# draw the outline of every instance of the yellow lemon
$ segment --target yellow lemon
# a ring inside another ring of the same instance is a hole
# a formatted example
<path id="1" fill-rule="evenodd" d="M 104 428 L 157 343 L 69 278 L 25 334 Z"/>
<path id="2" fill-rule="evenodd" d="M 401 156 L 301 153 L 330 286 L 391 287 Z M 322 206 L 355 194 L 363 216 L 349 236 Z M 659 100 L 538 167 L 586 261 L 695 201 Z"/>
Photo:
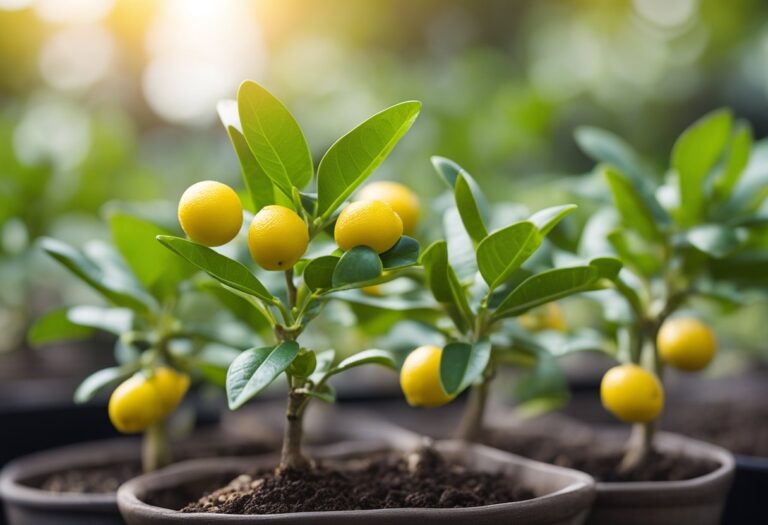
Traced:
<path id="1" fill-rule="evenodd" d="M 362 188 L 357 196 L 357 200 L 379 200 L 389 205 L 398 215 L 401 219 L 403 224 L 403 233 L 406 235 L 412 235 L 416 228 L 420 215 L 420 206 L 418 198 L 409 188 L 402 184 L 390 181 L 378 181 L 369 184 Z"/>
<path id="2" fill-rule="evenodd" d="M 220 246 L 232 240 L 238 233 L 242 225 L 243 218 L 241 202 L 235 191 L 227 185 L 214 181 L 203 181 L 192 185 L 183 194 L 178 205 L 178 217 L 183 230 L 190 239 L 198 243 L 208 246 Z"/>
<path id="3" fill-rule="evenodd" d="M 155 370 L 153 375 L 149 380 L 156 388 L 160 397 L 162 407 L 163 417 L 174 411 L 183 399 L 190 385 L 190 379 L 187 374 L 179 372 L 167 367 L 160 367 Z"/>
<path id="4" fill-rule="evenodd" d="M 554 330 L 563 332 L 566 331 L 566 325 L 564 321 L 561 308 L 555 303 L 548 303 L 543 307 L 539 308 L 518 317 L 519 323 L 527 330 L 534 332 L 545 330 Z"/>
<path id="5" fill-rule="evenodd" d="M 440 379 L 440 365 L 442 349 L 432 345 L 427 345 L 417 348 L 408 355 L 402 367 L 400 374 L 400 384 L 409 406 L 438 407 L 451 401 L 454 396 L 448 395 L 443 389 Z"/>
<path id="6" fill-rule="evenodd" d="M 656 375 L 635 364 L 626 364 L 614 367 L 607 371 L 602 380 L 600 392 L 603 406 L 620 420 L 630 423 L 647 423 L 656 419 L 661 413 L 664 403 L 664 394 L 662 385 Z"/>
<path id="7" fill-rule="evenodd" d="M 377 200 L 371 201 L 357 201 L 350 204 L 341 212 L 336 222 L 334 233 L 336 242 L 341 249 L 345 251 L 357 246 L 366 246 L 379 253 L 385 252 L 394 246 L 403 234 L 403 223 L 401 219 L 388 204 Z"/>
<path id="8" fill-rule="evenodd" d="M 697 371 L 706 367 L 711 361 L 716 353 L 717 343 L 714 332 L 706 325 L 697 319 L 693 318 L 675 318 L 665 321 L 657 335 L 657 346 L 660 358 L 665 362 L 679 369 L 687 371 Z"/>
<path id="9" fill-rule="evenodd" d="M 113 392 L 110 398 L 108 408 L 109 418 L 117 430 L 124 433 L 135 433 L 140 432 L 163 418 L 163 402 L 156 386 L 141 373 L 137 373 L 119 385 Z"/>
<path id="10" fill-rule="evenodd" d="M 293 210 L 279 205 L 271 205 L 263 208 L 255 215 L 248 230 L 248 244 L 252 258 L 262 267 L 267 270 L 274 271 L 287 270 L 293 267 L 305 252 L 309 242 L 309 237 L 307 225 Z"/>

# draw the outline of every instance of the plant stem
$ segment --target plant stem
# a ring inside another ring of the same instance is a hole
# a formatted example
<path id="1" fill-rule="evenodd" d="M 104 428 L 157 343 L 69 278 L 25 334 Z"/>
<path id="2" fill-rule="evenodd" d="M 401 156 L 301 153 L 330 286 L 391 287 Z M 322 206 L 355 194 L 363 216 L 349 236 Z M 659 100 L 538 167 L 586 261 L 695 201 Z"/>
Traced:
<path id="1" fill-rule="evenodd" d="M 297 392 L 293 387 L 289 393 L 288 405 L 286 412 L 286 424 L 278 473 L 288 470 L 301 468 L 306 466 L 308 462 L 302 451 L 303 429 L 303 418 L 306 395 Z"/>
<path id="2" fill-rule="evenodd" d="M 297 302 L 297 290 L 293 279 L 294 275 L 293 268 L 290 268 L 283 273 L 285 273 L 286 287 L 287 291 L 289 308 L 292 309 L 296 306 Z"/>
<path id="3" fill-rule="evenodd" d="M 170 456 L 165 425 L 164 420 L 152 425 L 146 429 L 143 435 L 142 450 L 142 468 L 145 473 L 154 471 L 167 465 L 170 463 Z"/>
<path id="4" fill-rule="evenodd" d="M 644 424 L 635 424 L 632 429 L 632 433 L 628 442 L 627 449 L 618 469 L 619 472 L 625 474 L 631 472 L 642 464 L 649 455 L 652 449 L 655 424 L 653 422 Z"/>
<path id="5" fill-rule="evenodd" d="M 481 434 L 484 424 L 485 409 L 488 393 L 490 378 L 484 377 L 481 383 L 472 386 L 457 432 L 456 438 L 468 442 L 475 442 Z"/>

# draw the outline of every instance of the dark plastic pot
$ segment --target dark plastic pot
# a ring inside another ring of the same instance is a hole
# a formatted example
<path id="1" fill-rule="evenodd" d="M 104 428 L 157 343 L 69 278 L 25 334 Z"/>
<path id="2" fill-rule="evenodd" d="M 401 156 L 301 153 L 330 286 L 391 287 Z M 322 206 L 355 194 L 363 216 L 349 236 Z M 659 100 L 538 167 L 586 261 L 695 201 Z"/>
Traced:
<path id="1" fill-rule="evenodd" d="M 717 463 L 720 467 L 707 475 L 685 481 L 597 483 L 597 494 L 587 525 L 719 525 L 726 498 L 734 473 L 734 458 L 726 449 L 674 434 L 661 433 L 656 436 L 656 443 L 659 450 L 681 453 L 690 457 L 706 459 Z"/>
<path id="2" fill-rule="evenodd" d="M 740 525 L 750 523 L 763 523 L 768 522 L 768 512 L 765 507 L 765 499 L 768 494 L 768 458 L 753 457 L 740 455 L 735 455 L 736 469 L 733 484 L 727 498 L 723 521 L 723 525 Z"/>
<path id="3" fill-rule="evenodd" d="M 519 479 L 540 496 L 530 500 L 471 508 L 451 509 L 382 509 L 378 510 L 313 512 L 271 515 L 232 515 L 197 513 L 182 513 L 175 510 L 188 502 L 191 494 L 199 494 L 199 487 L 225 482 L 248 469 L 274 466 L 278 458 L 267 456 L 252 458 L 247 465 L 240 459 L 195 460 L 176 465 L 155 473 L 136 478 L 123 485 L 118 492 L 119 507 L 129 525 L 208 524 L 232 523 L 245 524 L 310 524 L 314 525 L 377 524 L 471 523 L 475 525 L 489 525 L 498 524 L 577 525 L 583 523 L 594 497 L 594 483 L 592 478 L 582 473 L 529 460 L 480 445 L 469 445 L 454 441 L 438 441 L 434 447 L 450 460 L 481 471 L 504 472 Z M 314 452 L 315 457 L 349 459 L 384 450 L 405 450 L 390 446 L 383 448 L 374 444 L 341 444 Z M 146 504 L 147 500 L 164 502 L 167 506 L 161 507 Z"/>

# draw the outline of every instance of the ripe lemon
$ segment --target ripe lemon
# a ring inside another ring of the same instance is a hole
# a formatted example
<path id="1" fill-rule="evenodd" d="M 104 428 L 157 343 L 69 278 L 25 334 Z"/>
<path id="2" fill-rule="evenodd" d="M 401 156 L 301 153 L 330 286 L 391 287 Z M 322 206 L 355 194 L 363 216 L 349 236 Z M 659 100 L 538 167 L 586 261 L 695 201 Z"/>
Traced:
<path id="1" fill-rule="evenodd" d="M 627 364 L 614 367 L 607 371 L 602 380 L 600 393 L 603 406 L 620 420 L 630 423 L 647 423 L 656 419 L 662 411 L 664 403 L 664 394 L 662 385 L 656 376 L 638 365 L 632 364 Z"/>
<path id="2" fill-rule="evenodd" d="M 693 318 L 676 318 L 665 321 L 657 335 L 657 346 L 660 358 L 665 362 L 679 369 L 687 371 L 697 371 L 706 367 L 711 361 L 716 353 L 717 343 L 714 332 L 706 325 L 697 319 Z"/>
<path id="3" fill-rule="evenodd" d="M 252 258 L 264 269 L 272 271 L 287 270 L 293 267 L 305 252 L 309 241 L 308 229 L 306 223 L 291 209 L 277 205 L 271 205 L 263 208 L 254 216 L 248 231 L 248 244 Z"/>
<path id="4" fill-rule="evenodd" d="M 173 412 L 183 399 L 190 385 L 190 380 L 188 375 L 166 367 L 160 367 L 154 371 L 153 375 L 149 380 L 156 388 L 160 397 L 163 415 L 165 416 Z"/>
<path id="5" fill-rule="evenodd" d="M 377 181 L 369 184 L 362 188 L 357 196 L 357 200 L 379 200 L 389 205 L 398 215 L 401 219 L 403 224 L 403 233 L 406 235 L 412 235 L 416 228 L 420 215 L 420 206 L 418 198 L 409 188 L 402 184 L 390 181 Z"/>
<path id="6" fill-rule="evenodd" d="M 454 397 L 444 392 L 440 379 L 440 365 L 442 349 L 432 345 L 427 345 L 417 348 L 408 355 L 402 367 L 400 374 L 400 384 L 409 406 L 438 407 L 451 401 Z"/>
<path id="7" fill-rule="evenodd" d="M 388 204 L 377 200 L 370 201 L 357 201 L 350 204 L 342 211 L 336 222 L 334 233 L 335 240 L 339 247 L 345 251 L 357 246 L 367 246 L 378 253 L 385 252 L 394 246 L 403 234 L 403 223 L 401 219 Z"/>
<path id="8" fill-rule="evenodd" d="M 208 246 L 220 246 L 232 240 L 238 233 L 242 225 L 243 219 L 241 202 L 235 191 L 227 185 L 214 181 L 203 181 L 192 185 L 183 194 L 178 205 L 178 217 L 183 230 L 190 239 L 198 243 Z"/>
<path id="9" fill-rule="evenodd" d="M 124 433 L 135 433 L 140 432 L 160 420 L 163 416 L 163 406 L 161 397 L 156 386 L 141 373 L 137 373 L 120 384 L 113 392 L 110 398 L 108 408 L 109 418 L 117 430 Z"/>
<path id="10" fill-rule="evenodd" d="M 525 314 L 518 317 L 519 323 L 526 329 L 532 332 L 536 332 L 544 330 L 554 330 L 563 332 L 566 331 L 566 325 L 564 321 L 561 308 L 555 303 L 547 303 L 544 307 L 535 309 L 531 312 Z"/>

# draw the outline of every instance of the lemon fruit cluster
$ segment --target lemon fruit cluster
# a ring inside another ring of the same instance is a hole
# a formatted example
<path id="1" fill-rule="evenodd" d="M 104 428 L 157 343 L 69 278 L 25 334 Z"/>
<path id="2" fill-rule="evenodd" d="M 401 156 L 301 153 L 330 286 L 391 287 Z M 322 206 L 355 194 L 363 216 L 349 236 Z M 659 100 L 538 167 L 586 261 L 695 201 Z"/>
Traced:
<path id="1" fill-rule="evenodd" d="M 142 372 L 136 373 L 118 386 L 113 392 L 109 401 L 108 411 L 110 420 L 117 430 L 123 433 L 137 433 L 164 419 L 175 410 L 188 390 L 190 382 L 189 376 L 167 367 L 158 367 L 149 377 Z"/>
<path id="2" fill-rule="evenodd" d="M 555 303 L 547 303 L 546 305 L 518 317 L 518 320 L 522 327 L 531 332 L 537 332 L 545 330 L 553 330 L 563 332 L 567 331 L 561 308 Z"/>
<path id="3" fill-rule="evenodd" d="M 432 345 L 426 345 L 417 348 L 408 355 L 401 369 L 400 376 L 400 384 L 408 404 L 415 407 L 437 407 L 447 404 L 455 397 L 446 393 L 443 389 L 440 378 L 440 365 L 442 353 L 442 349 Z"/>
<path id="4" fill-rule="evenodd" d="M 628 423 L 648 423 L 654 420 L 660 415 L 664 405 L 664 393 L 662 385 L 656 375 L 635 364 L 624 364 L 612 368 L 606 372 L 601 383 L 600 393 L 603 406 L 617 418 Z"/>
<path id="5" fill-rule="evenodd" d="M 377 200 L 389 205 L 402 221 L 403 230 L 403 234 L 411 236 L 415 231 L 420 215 L 420 206 L 418 198 L 409 188 L 402 184 L 391 181 L 377 181 L 369 184 L 362 188 L 357 196 L 357 200 L 369 201 L 373 200 Z"/>
<path id="6" fill-rule="evenodd" d="M 334 237 L 338 246 L 345 251 L 358 246 L 367 246 L 379 254 L 385 252 L 394 246 L 403 234 L 403 222 L 390 205 L 378 200 L 352 202 L 344 208 L 337 219 L 334 231 Z"/>
<path id="7" fill-rule="evenodd" d="M 717 342 L 714 332 L 706 325 L 697 319 L 693 318 L 673 318 L 664 322 L 657 335 L 657 345 L 659 356 L 663 362 L 683 371 L 699 371 L 706 367 L 712 360 L 717 350 Z"/>
<path id="8" fill-rule="evenodd" d="M 229 242 L 236 236 L 242 226 L 243 218 L 241 202 L 236 192 L 227 185 L 214 181 L 203 181 L 192 185 L 183 194 L 178 205 L 178 218 L 183 230 L 190 239 L 200 244 L 211 247 L 220 246 Z"/>

